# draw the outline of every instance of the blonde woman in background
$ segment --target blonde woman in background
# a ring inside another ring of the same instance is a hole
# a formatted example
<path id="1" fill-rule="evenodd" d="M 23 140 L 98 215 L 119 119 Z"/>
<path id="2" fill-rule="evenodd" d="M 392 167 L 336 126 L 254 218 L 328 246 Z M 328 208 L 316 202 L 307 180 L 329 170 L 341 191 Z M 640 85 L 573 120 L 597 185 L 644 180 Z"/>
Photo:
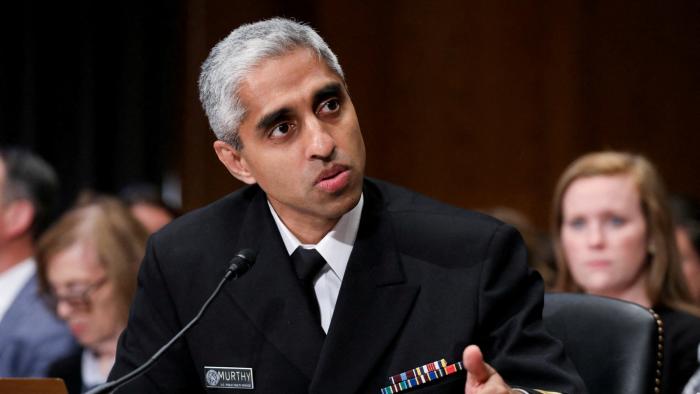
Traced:
<path id="1" fill-rule="evenodd" d="M 81 393 L 105 381 L 114 362 L 118 337 L 126 324 L 129 307 L 135 292 L 137 269 L 144 252 L 147 232 L 119 200 L 108 197 L 91 197 L 82 202 L 59 219 L 41 238 L 38 245 L 37 261 L 41 290 L 60 318 L 65 320 L 76 339 L 84 347 L 80 351 L 54 363 L 50 368 L 49 376 L 63 378 L 71 394 Z"/>
<path id="2" fill-rule="evenodd" d="M 558 269 L 555 289 L 559 291 L 582 292 L 622 299 L 653 309 L 660 315 L 664 325 L 664 357 L 662 381 L 662 392 L 668 394 L 681 392 L 685 384 L 698 366 L 696 352 L 700 337 L 700 313 L 693 304 L 684 282 L 674 236 L 674 231 L 662 180 L 650 162 L 642 156 L 617 152 L 600 152 L 583 155 L 567 168 L 557 183 L 553 202 L 552 233 Z"/>

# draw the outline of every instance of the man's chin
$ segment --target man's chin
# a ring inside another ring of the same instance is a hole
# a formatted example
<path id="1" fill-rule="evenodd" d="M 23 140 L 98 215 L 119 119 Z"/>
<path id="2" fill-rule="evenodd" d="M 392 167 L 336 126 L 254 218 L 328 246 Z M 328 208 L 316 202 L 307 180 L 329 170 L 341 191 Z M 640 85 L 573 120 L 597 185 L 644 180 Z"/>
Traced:
<path id="1" fill-rule="evenodd" d="M 357 190 L 349 190 L 341 195 L 334 198 L 329 198 L 330 201 L 320 202 L 317 207 L 325 211 L 324 216 L 328 218 L 338 219 L 354 208 L 359 202 L 362 190 L 361 188 L 357 188 Z"/>

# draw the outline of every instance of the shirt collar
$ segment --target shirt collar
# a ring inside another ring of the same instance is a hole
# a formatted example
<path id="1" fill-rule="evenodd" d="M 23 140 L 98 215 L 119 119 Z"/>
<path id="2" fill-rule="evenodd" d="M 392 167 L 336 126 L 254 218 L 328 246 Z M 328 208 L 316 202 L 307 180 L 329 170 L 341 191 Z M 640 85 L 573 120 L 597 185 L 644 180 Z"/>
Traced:
<path id="1" fill-rule="evenodd" d="M 12 282 L 21 281 L 27 281 L 36 271 L 36 264 L 33 257 L 29 257 L 24 260 L 8 269 L 0 274 L 0 278 L 12 278 Z"/>
<path id="2" fill-rule="evenodd" d="M 342 281 L 357 234 L 359 227 L 364 199 L 362 194 L 356 206 L 342 216 L 336 225 L 316 244 L 303 244 L 298 240 L 281 220 L 268 200 L 268 204 L 289 256 L 300 246 L 308 249 L 314 248 L 321 254 L 337 277 Z"/>
<path id="3" fill-rule="evenodd" d="M 36 271 L 36 266 L 33 258 L 30 257 L 12 267 L 4 272 L 0 273 L 0 321 L 2 319 L 16 298 L 35 273 Z"/>

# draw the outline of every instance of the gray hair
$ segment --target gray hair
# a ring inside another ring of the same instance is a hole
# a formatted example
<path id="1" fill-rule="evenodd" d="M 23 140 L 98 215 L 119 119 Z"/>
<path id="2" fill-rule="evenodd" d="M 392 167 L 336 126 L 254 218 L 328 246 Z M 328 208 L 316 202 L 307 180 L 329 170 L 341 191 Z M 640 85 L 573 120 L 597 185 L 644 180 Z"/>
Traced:
<path id="1" fill-rule="evenodd" d="M 240 86 L 248 73 L 265 59 L 282 55 L 298 48 L 307 48 L 312 50 L 336 73 L 344 80 L 344 75 L 336 56 L 321 37 L 309 26 L 292 20 L 281 18 L 275 18 L 254 23 L 242 25 L 234 30 L 214 47 L 203 64 L 199 80 L 200 98 L 212 129 L 217 138 L 232 145 L 235 149 L 241 149 L 242 145 L 238 133 L 238 129 L 246 113 L 239 96 Z"/>

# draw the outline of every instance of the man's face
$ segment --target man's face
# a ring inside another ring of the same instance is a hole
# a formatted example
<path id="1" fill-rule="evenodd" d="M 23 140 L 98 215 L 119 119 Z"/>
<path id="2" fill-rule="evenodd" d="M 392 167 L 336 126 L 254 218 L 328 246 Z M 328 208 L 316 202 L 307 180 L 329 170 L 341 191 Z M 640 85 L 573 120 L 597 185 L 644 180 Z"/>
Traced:
<path id="1" fill-rule="evenodd" d="M 6 177 L 7 177 L 6 171 L 6 167 L 3 160 L 1 158 L 0 161 L 0 202 L 3 202 L 6 197 L 5 194 L 6 193 L 5 188 Z"/>
<path id="2" fill-rule="evenodd" d="M 6 163 L 0 158 L 0 249 L 2 249 L 15 239 L 23 237 L 31 236 L 31 228 L 34 217 L 35 210 L 29 199 L 16 196 L 9 187 L 8 170 Z"/>
<path id="3" fill-rule="evenodd" d="M 258 183 L 281 218 L 287 225 L 294 224 L 312 225 L 316 221 L 335 221 L 357 204 L 361 193 L 365 159 L 365 149 L 357 116 L 342 79 L 309 49 L 298 49 L 281 56 L 265 60 L 248 74 L 240 89 L 240 98 L 247 111 L 239 130 L 242 148 L 232 153 L 236 158 L 233 163 L 227 163 L 217 148 L 219 156 L 230 171 L 238 178 L 247 183 Z"/>
<path id="4" fill-rule="evenodd" d="M 692 296 L 696 303 L 700 303 L 700 257 L 691 240 L 688 231 L 683 227 L 678 226 L 675 231 L 677 245 L 681 259 L 682 267 L 687 286 Z"/>

